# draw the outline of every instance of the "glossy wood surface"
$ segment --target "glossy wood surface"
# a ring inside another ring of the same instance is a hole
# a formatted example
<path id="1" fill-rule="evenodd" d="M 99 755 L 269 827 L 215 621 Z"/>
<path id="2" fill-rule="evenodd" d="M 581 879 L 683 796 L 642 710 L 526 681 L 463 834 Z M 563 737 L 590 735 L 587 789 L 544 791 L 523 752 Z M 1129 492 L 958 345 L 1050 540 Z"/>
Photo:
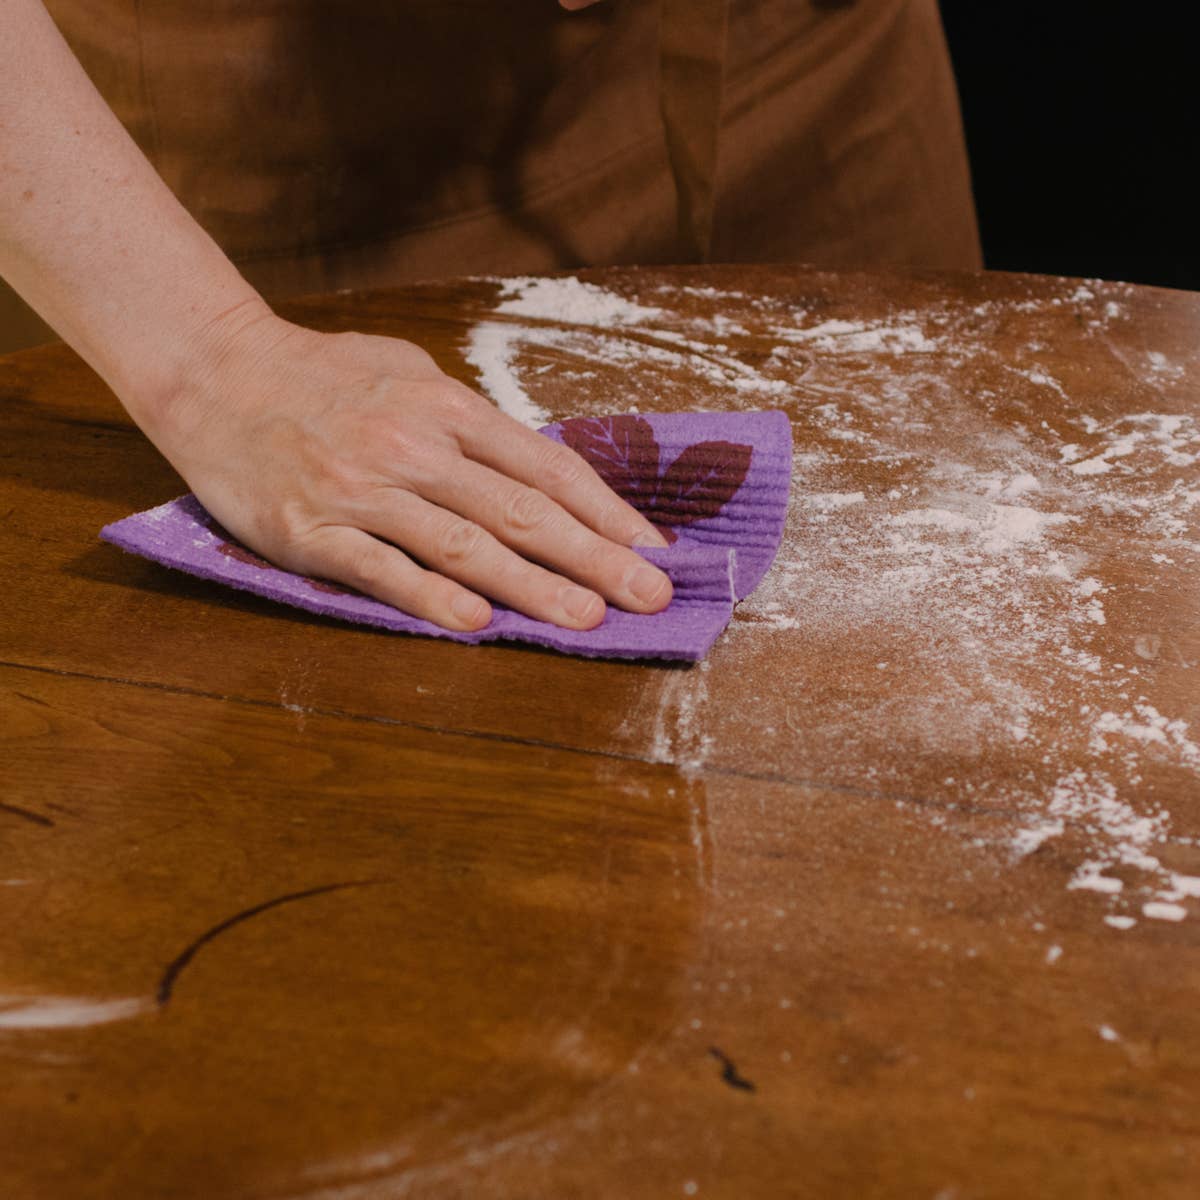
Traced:
<path id="1" fill-rule="evenodd" d="M 308 324 L 409 336 L 478 387 L 481 324 L 512 335 L 492 364 L 549 416 L 736 406 L 787 410 L 797 447 L 792 510 L 777 567 L 699 667 L 596 662 L 506 645 L 472 648 L 345 627 L 175 574 L 96 542 L 101 525 L 184 490 L 98 381 L 62 347 L 0 358 L 0 1068 L 0 1197 L 508 1197 L 1193 1197 L 1200 1188 L 1200 687 L 1200 296 L 1022 276 L 825 272 L 764 267 L 582 273 L 608 297 L 654 309 L 632 326 L 513 310 L 514 291 L 487 279 L 299 301 L 290 313 Z"/>

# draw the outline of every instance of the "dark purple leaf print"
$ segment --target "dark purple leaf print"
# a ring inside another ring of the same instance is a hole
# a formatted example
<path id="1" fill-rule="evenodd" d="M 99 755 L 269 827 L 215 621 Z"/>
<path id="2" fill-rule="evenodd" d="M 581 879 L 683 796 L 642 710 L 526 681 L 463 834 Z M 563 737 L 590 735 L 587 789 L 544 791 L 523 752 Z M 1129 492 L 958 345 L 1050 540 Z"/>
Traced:
<path id="1" fill-rule="evenodd" d="M 259 568 L 272 568 L 270 563 L 235 540 L 215 519 L 210 516 L 206 525 L 218 540 L 217 552 L 226 557 Z"/>
<path id="2" fill-rule="evenodd" d="M 752 446 L 722 441 L 700 442 L 686 448 L 660 478 L 660 449 L 649 422 L 638 416 L 624 415 L 615 417 L 570 419 L 562 423 L 563 442 L 590 463 L 607 485 L 641 511 L 658 526 L 670 543 L 676 540 L 675 528 L 717 515 L 742 486 L 752 458 Z"/>
<path id="3" fill-rule="evenodd" d="M 231 536 L 211 515 L 206 523 L 208 528 L 218 539 L 217 552 L 223 556 L 262 569 L 272 569 L 271 563 L 248 549 Z M 305 577 L 306 582 L 316 591 L 333 595 L 356 596 L 362 595 L 355 590 L 325 579 Z"/>
<path id="4" fill-rule="evenodd" d="M 659 526 L 678 527 L 717 515 L 739 490 L 749 469 L 753 448 L 747 445 L 721 441 L 707 441 L 688 446 L 669 467 L 659 482 L 650 516 Z"/>
<path id="5" fill-rule="evenodd" d="M 354 589 L 325 580 L 313 577 L 306 577 L 306 582 L 316 591 L 328 594 L 342 596 L 361 596 L 362 594 Z"/>
<path id="6" fill-rule="evenodd" d="M 589 463 L 612 490 L 642 511 L 652 503 L 653 482 L 658 476 L 660 451 L 651 426 L 642 418 L 632 415 L 622 415 L 613 417 L 593 419 L 583 418 L 562 422 L 563 443 L 579 454 Z"/>

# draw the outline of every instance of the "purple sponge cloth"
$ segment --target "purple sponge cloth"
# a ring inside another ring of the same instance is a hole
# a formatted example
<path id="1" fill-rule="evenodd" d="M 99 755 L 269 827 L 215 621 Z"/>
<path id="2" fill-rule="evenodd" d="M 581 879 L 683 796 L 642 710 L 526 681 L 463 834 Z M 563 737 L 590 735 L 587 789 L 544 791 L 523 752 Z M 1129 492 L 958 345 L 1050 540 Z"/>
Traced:
<path id="1" fill-rule="evenodd" d="M 756 587 L 774 559 L 783 530 L 791 472 L 790 422 L 782 412 L 633 415 L 570 419 L 539 431 L 583 454 L 606 482 L 658 525 L 673 545 L 638 551 L 670 576 L 675 592 L 668 609 L 653 615 L 632 614 L 610 607 L 600 626 L 582 633 L 535 620 L 495 603 L 490 624 L 474 633 L 452 632 L 338 585 L 279 570 L 233 541 L 191 494 L 104 527 L 100 536 L 123 549 L 177 569 L 319 614 L 388 629 L 474 643 L 503 639 L 525 641 L 584 656 L 700 661 L 730 620 L 734 605 Z"/>

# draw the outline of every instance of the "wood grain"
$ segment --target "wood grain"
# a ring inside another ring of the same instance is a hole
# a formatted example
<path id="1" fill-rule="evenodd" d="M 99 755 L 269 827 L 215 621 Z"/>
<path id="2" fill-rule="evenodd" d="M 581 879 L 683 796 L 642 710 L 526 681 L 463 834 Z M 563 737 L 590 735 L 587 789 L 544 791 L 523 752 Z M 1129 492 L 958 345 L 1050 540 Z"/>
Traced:
<path id="1" fill-rule="evenodd" d="M 1200 1163 L 1196 899 L 1180 895 L 1181 921 L 1146 917 L 1175 879 L 1200 875 L 1196 670 L 1200 657 L 1196 468 L 1180 438 L 1199 414 L 1200 298 L 1181 293 L 1017 276 L 822 272 L 767 267 L 585 273 L 585 278 L 663 314 L 632 336 L 503 313 L 497 284 L 483 280 L 298 301 L 292 315 L 313 325 L 412 336 L 471 384 L 469 332 L 480 320 L 533 327 L 513 345 L 513 376 L 553 415 L 725 405 L 785 408 L 797 436 L 796 501 L 779 566 L 700 669 L 585 661 L 510 646 L 462 647 L 347 628 L 167 572 L 94 542 L 100 525 L 184 490 L 92 375 L 61 347 L 0 358 L 0 569 L 9 585 L 0 626 L 0 1050 L 6 1085 L 0 1127 L 0 1195 L 18 1197 L 748 1196 L 1192 1196 Z M 1027 508 L 1064 517 L 1035 541 L 988 550 L 989 520 Z M 1096 476 L 1073 471 L 1073 444 L 1110 455 Z M 1120 892 L 1072 886 L 1093 857 Z M 1007 486 L 1025 470 L 1037 491 L 983 494 Z M 801 333 L 781 360 L 783 316 Z M 929 589 L 904 590 L 933 561 Z M 744 382 L 778 377 L 774 393 Z"/>

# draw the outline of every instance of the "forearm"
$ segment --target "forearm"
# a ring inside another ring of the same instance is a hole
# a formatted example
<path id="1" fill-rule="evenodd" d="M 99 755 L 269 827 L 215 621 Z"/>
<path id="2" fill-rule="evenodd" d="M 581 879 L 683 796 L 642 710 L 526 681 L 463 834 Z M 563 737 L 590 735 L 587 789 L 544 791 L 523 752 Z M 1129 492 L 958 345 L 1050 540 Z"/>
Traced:
<path id="1" fill-rule="evenodd" d="M 100 374 L 224 528 L 281 567 L 337 581 L 456 630 L 479 629 L 491 619 L 487 595 L 523 612 L 573 628 L 591 628 L 605 616 L 605 599 L 632 611 L 657 612 L 670 601 L 670 581 L 631 549 L 633 545 L 665 545 L 664 537 L 570 450 L 524 428 L 442 372 L 424 351 L 399 339 L 315 333 L 278 319 L 170 193 L 89 82 L 38 0 L 0 0 L 0 272 Z"/>
<path id="2" fill-rule="evenodd" d="M 156 408 L 177 389 L 194 362 L 205 356 L 229 328 L 266 312 L 260 297 L 170 192 L 94 88 L 38 0 L 4 0 L 0 5 L 0 273 L 110 385 L 141 423 L 153 423 Z"/>

